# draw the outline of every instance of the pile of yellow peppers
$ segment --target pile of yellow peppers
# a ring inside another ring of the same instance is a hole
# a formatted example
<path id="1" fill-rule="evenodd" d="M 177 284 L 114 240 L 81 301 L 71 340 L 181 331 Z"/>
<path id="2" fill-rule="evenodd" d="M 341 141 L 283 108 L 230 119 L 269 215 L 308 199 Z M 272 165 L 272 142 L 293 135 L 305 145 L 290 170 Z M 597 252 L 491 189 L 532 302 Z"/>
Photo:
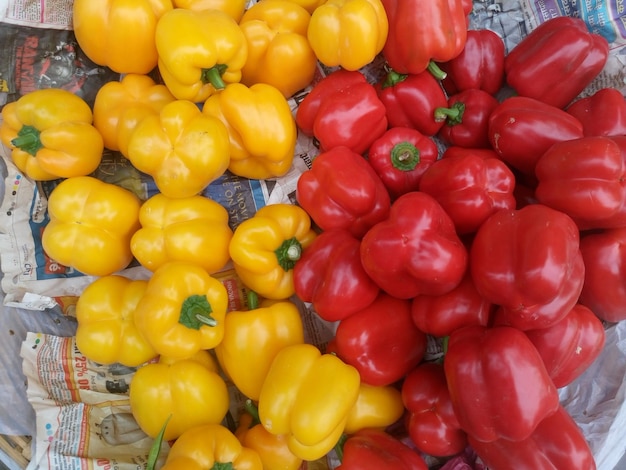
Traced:
<path id="1" fill-rule="evenodd" d="M 302 316 L 290 297 L 294 295 L 292 268 L 302 252 L 317 237 L 308 214 L 297 205 L 270 204 L 231 231 L 226 208 L 198 194 L 227 171 L 252 180 L 284 176 L 292 165 L 298 131 L 288 99 L 312 83 L 319 63 L 355 71 L 371 62 L 382 50 L 389 29 L 381 0 L 262 0 L 247 7 L 247 0 L 74 0 L 74 31 L 80 47 L 92 61 L 121 74 L 121 80 L 105 84 L 98 92 L 92 109 L 80 97 L 58 88 L 32 92 L 3 108 L 0 138 L 11 150 L 12 160 L 24 175 L 36 181 L 62 180 L 49 197 L 49 224 L 43 232 L 44 251 L 55 261 L 97 278 L 81 294 L 76 305 L 78 349 L 87 357 L 101 364 L 119 363 L 138 368 L 130 387 L 130 406 L 139 425 L 149 436 L 174 441 L 163 469 L 212 468 L 295 470 L 305 461 L 315 461 L 330 452 L 344 434 L 368 427 L 385 427 L 399 420 L 404 410 L 399 390 L 362 384 L 356 369 L 305 341 Z M 120 152 L 133 166 L 152 177 L 160 193 L 142 202 L 132 191 L 93 178 L 105 148 Z M 230 263 L 251 295 L 246 309 L 229 312 L 229 293 L 215 274 Z M 235 429 L 224 426 L 230 403 L 227 380 L 248 400 Z M 134 259 L 152 273 L 147 280 L 131 280 L 119 274 Z"/>

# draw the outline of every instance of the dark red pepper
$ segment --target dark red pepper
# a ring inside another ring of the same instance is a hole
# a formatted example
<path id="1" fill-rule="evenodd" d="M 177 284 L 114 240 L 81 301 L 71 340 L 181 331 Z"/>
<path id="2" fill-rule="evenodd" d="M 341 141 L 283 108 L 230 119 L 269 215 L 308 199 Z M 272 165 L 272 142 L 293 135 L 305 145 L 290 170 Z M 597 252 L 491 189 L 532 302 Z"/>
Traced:
<path id="1" fill-rule="evenodd" d="M 577 118 L 583 124 L 583 132 L 585 136 L 609 136 L 626 135 L 626 100 L 623 95 L 618 89 L 609 87 L 600 89 L 590 96 L 576 100 L 566 108 L 567 112 Z"/>

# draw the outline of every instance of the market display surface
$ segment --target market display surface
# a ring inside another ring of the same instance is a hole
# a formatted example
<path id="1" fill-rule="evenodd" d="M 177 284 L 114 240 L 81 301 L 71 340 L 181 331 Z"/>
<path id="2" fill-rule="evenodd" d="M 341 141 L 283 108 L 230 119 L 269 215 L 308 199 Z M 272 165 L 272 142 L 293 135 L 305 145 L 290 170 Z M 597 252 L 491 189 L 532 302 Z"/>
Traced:
<path id="1" fill-rule="evenodd" d="M 612 1 L 591 8 L 578 2 L 517 0 L 197 0 L 36 2 L 0 1 L 0 39 L 11 58 L 0 62 L 3 185 L 0 218 L 3 318 L 0 327 L 11 335 L 0 353 L 17 356 L 0 376 L 0 385 L 12 395 L 5 408 L 26 413 L 1 426 L 0 432 L 32 437 L 28 469 L 64 469 L 465 470 L 615 470 L 624 465 L 626 434 L 626 256 L 626 116 L 623 12 Z"/>

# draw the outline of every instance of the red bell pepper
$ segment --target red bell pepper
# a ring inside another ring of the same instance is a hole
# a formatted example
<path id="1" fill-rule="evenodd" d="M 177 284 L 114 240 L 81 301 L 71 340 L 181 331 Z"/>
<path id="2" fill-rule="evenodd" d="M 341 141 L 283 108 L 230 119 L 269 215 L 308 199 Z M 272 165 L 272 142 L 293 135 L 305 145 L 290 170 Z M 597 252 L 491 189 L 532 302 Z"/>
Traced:
<path id="1" fill-rule="evenodd" d="M 502 209 L 514 209 L 516 203 L 513 193 L 515 186 L 515 177 L 511 170 L 491 151 L 477 151 L 470 149 L 464 152 L 457 151 L 458 147 L 453 146 L 446 150 L 443 157 L 432 165 L 422 176 L 419 189 L 435 198 L 452 219 L 459 234 L 465 234 L 474 233 L 491 214 Z"/>
<path id="2" fill-rule="evenodd" d="M 412 441 L 419 450 L 429 455 L 439 457 L 449 456 L 462 452 L 467 446 L 467 434 L 462 429 L 454 412 L 442 363 L 421 363 L 406 375 L 401 387 L 401 394 L 404 405 L 408 412 L 406 428 Z"/>
<path id="3" fill-rule="evenodd" d="M 466 271 L 468 260 L 467 250 L 457 234 L 453 221 L 437 201 L 429 195 L 420 191 L 414 191 L 401 196 L 392 204 L 388 218 L 374 225 L 364 236 L 361 243 L 361 258 L 365 270 L 384 291 L 399 298 L 408 299 L 421 294 L 439 295 L 451 291 L 460 283 Z"/>
<path id="4" fill-rule="evenodd" d="M 486 326 L 490 321 L 493 305 L 478 292 L 468 271 L 459 285 L 448 293 L 440 295 L 419 295 L 412 299 L 411 312 L 414 324 L 422 331 L 436 337 L 447 337 L 455 330 L 465 326 L 479 325 Z"/>
<path id="5" fill-rule="evenodd" d="M 348 229 L 353 236 L 360 239 L 368 229 L 388 216 L 390 208 L 390 196 L 385 186 L 369 163 L 359 154 L 346 147 L 336 147 L 320 154 L 313 160 L 311 169 L 303 173 L 297 183 L 296 198 L 301 207 L 307 211 L 313 220 L 322 230 L 339 229 Z"/>
<path id="6" fill-rule="evenodd" d="M 341 464 L 335 470 L 428 470 L 427 464 L 417 452 L 393 436 L 382 430 L 365 428 L 347 437 L 343 445 L 341 453 Z"/>
<path id="7" fill-rule="evenodd" d="M 575 221 L 580 229 L 604 228 L 604 221 L 618 213 L 626 202 L 626 163 L 622 157 L 620 146 L 610 137 L 596 136 L 555 143 L 538 160 L 535 170 L 538 183 L 534 193 L 539 202 L 566 213 Z"/>
<path id="8" fill-rule="evenodd" d="M 448 94 L 452 95 L 468 89 L 480 89 L 494 96 L 501 89 L 504 83 L 504 67 L 505 49 L 504 40 L 495 32 L 488 29 L 468 30 L 465 46 L 458 56 L 446 62 L 438 64 L 446 76 L 441 83 Z"/>
<path id="9" fill-rule="evenodd" d="M 618 322 L 626 319 L 626 263 L 626 227 L 609 229 L 599 232 L 592 232 L 581 236 L 580 248 L 585 265 L 585 279 L 579 302 L 588 307 L 600 318 L 608 322 Z"/>
<path id="10" fill-rule="evenodd" d="M 477 289 L 485 298 L 502 308 L 503 322 L 522 330 L 546 328 L 561 320 L 575 305 L 581 292 L 585 269 L 579 245 L 579 230 L 573 220 L 565 214 L 541 204 L 532 204 L 518 210 L 501 210 L 496 212 L 483 223 L 476 233 L 470 251 L 470 270 Z"/>
<path id="11" fill-rule="evenodd" d="M 590 96 L 579 99 L 575 101 L 566 108 L 566 112 L 577 118 L 583 124 L 583 132 L 585 136 L 609 136 L 626 135 L 626 100 L 622 92 L 615 88 L 607 87 L 599 90 Z"/>
<path id="12" fill-rule="evenodd" d="M 503 160 L 526 175 L 534 175 L 535 164 L 541 155 L 554 143 L 583 137 L 583 126 L 579 120 L 561 109 L 533 98 L 518 96 L 512 96 L 502 101 L 493 111 L 489 120 L 489 138 L 493 148 Z"/>
<path id="13" fill-rule="evenodd" d="M 319 81 L 302 101 L 296 112 L 296 124 L 305 135 L 313 137 L 318 140 L 322 151 L 326 151 L 338 146 L 345 146 L 357 153 L 363 153 L 388 127 L 385 107 L 378 97 L 373 85 L 368 82 L 363 74 L 358 71 L 340 69 L 331 73 Z"/>
<path id="14" fill-rule="evenodd" d="M 406 127 L 413 128 L 425 135 L 430 136 L 437 134 L 443 125 L 443 121 L 435 119 L 434 111 L 438 108 L 447 106 L 447 99 L 439 80 L 429 71 L 416 74 L 400 74 L 392 70 L 374 85 L 380 100 L 386 108 L 386 115 L 390 127 Z"/>
<path id="15" fill-rule="evenodd" d="M 448 346 L 444 359 L 444 368 L 454 411 L 462 429 L 475 441 L 488 442 L 503 439 L 519 441 L 528 438 L 542 420 L 557 410 L 559 406 L 559 395 L 545 367 L 542 359 L 532 342 L 520 329 L 506 326 L 485 327 L 481 326 L 471 326 L 455 330 L 449 337 Z"/>
<path id="16" fill-rule="evenodd" d="M 412 128 L 400 127 L 393 127 L 388 130 L 380 137 L 372 143 L 367 154 L 367 159 L 385 185 L 393 201 L 401 195 L 418 189 L 421 178 L 424 173 L 439 157 L 438 147 L 433 139 Z"/>
<path id="17" fill-rule="evenodd" d="M 396 298 L 383 292 L 370 305 L 340 321 L 337 327 L 334 339 L 333 349 L 339 358 L 359 371 L 363 383 L 375 386 L 384 386 L 392 384 L 401 379 L 411 370 L 419 364 L 423 358 L 426 350 L 426 335 L 414 325 L 411 315 L 411 304 L 409 300 Z"/>
<path id="18" fill-rule="evenodd" d="M 481 442 L 470 437 L 469 442 L 483 462 L 492 470 L 551 470 L 560 469 L 597 470 L 593 454 L 584 435 L 576 423 L 568 413 L 566 409 L 561 406 L 556 411 L 541 421 L 531 436 L 521 441 L 516 441 L 501 439 L 491 442 Z"/>
<path id="19" fill-rule="evenodd" d="M 336 321 L 341 320 L 359 311 L 374 302 L 380 290 L 376 283 L 367 275 L 362 266 L 360 258 L 360 240 L 356 238 L 346 229 L 335 229 L 324 231 L 318 235 L 311 245 L 305 248 L 300 258 L 294 267 L 293 274 L 295 292 L 301 300 L 312 303 L 317 314 L 326 321 Z"/>
<path id="20" fill-rule="evenodd" d="M 560 388 L 572 382 L 593 363 L 603 349 L 605 342 L 605 332 L 603 323 L 589 308 L 581 304 L 577 304 L 563 319 L 550 327 L 541 329 L 531 330 L 525 332 L 537 349 L 543 360 L 547 370 L 556 387 Z"/>
<path id="21" fill-rule="evenodd" d="M 564 108 L 582 92 L 603 69 L 608 57 L 608 42 L 602 35 L 590 33 L 583 19 L 567 16 L 559 16 L 547 20 L 532 31 L 507 54 L 504 64 L 506 83 L 520 95 L 533 98 L 558 108 Z"/>
<path id="22" fill-rule="evenodd" d="M 447 107 L 435 109 L 435 120 L 443 120 L 445 123 L 439 131 L 438 136 L 449 145 L 471 148 L 491 148 L 489 137 L 489 118 L 494 109 L 499 105 L 499 101 L 493 96 L 485 91 L 478 89 L 467 89 L 449 97 Z"/>
<path id="23" fill-rule="evenodd" d="M 400 73 L 407 73 L 416 74 L 425 71 L 432 62 L 444 62 L 452 59 L 461 53 L 466 43 L 468 24 L 467 17 L 472 8 L 472 2 L 461 0 L 430 0 L 426 2 L 419 0 L 382 0 L 389 23 L 389 28 L 387 40 L 383 49 L 383 54 L 390 67 Z"/>

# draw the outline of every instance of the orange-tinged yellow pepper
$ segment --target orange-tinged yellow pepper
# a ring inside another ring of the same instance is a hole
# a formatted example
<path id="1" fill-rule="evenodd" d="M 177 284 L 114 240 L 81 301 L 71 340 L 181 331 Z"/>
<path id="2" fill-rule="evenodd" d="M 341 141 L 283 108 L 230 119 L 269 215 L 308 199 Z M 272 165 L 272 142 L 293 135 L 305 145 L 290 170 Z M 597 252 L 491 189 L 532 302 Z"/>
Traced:
<path id="1" fill-rule="evenodd" d="M 183 261 L 197 264 L 210 273 L 215 273 L 224 267 L 230 259 L 229 246 L 233 233 L 229 225 L 228 211 L 221 205 L 215 201 L 203 196 L 197 195 L 184 198 L 170 198 L 158 192 L 142 204 L 139 214 L 140 228 L 131 238 L 131 250 L 138 262 L 151 271 L 154 271 L 169 261 Z"/>
<path id="2" fill-rule="evenodd" d="M 11 158 L 19 170 L 33 180 L 43 181 L 87 175 L 93 172 L 101 162 L 103 149 L 103 139 L 100 133 L 92 124 L 93 118 L 92 110 L 82 98 L 67 90 L 57 88 L 34 90 L 2 108 L 2 123 L 0 127 L 0 139 L 11 151 Z"/>
<path id="3" fill-rule="evenodd" d="M 224 333 L 224 319 L 228 306 L 228 294 L 224 285 L 199 266 L 191 262 L 173 261 L 163 265 L 154 272 L 150 278 L 144 295 L 136 307 L 135 320 L 137 327 L 159 354 L 178 359 L 188 358 L 202 349 L 212 349 L 222 341 Z"/>
<path id="4" fill-rule="evenodd" d="M 153 438 L 157 436 L 168 418 L 169 419 L 164 435 L 165 440 L 175 439 L 188 430 L 199 425 L 220 423 L 228 411 L 230 399 L 225 381 L 217 372 L 208 368 L 200 361 L 194 358 L 175 360 L 168 358 L 163 362 L 150 363 L 139 368 L 131 380 L 129 395 L 131 411 L 141 429 L 149 436 Z"/>
<path id="5" fill-rule="evenodd" d="M 155 44 L 155 29 L 160 18 L 167 12 L 173 9 L 172 0 L 73 0 L 73 28 L 79 47 L 94 63 L 106 66 L 118 73 L 131 73 L 146 74 L 157 66 L 157 52 Z"/>
<path id="6" fill-rule="evenodd" d="M 385 428 L 396 422 L 403 416 L 405 409 L 400 390 L 391 385 L 387 386 L 375 386 L 361 383 L 358 397 L 356 403 L 349 412 L 344 432 L 347 434 L 351 434 L 361 429 L 368 428 Z"/>
<path id="7" fill-rule="evenodd" d="M 91 176 L 79 176 L 66 179 L 54 188 L 48 199 L 48 212 L 50 220 L 44 229 L 42 236 L 42 246 L 48 257 L 65 266 L 71 267 L 87 275 L 102 276 L 110 275 L 128 266 L 133 257 L 130 248 L 130 239 L 139 226 L 138 216 L 141 202 L 135 194 L 121 187 L 101 181 Z"/>
<path id="8" fill-rule="evenodd" d="M 274 86 L 287 98 L 311 83 L 317 67 L 317 58 L 310 45 L 307 36 L 308 25 L 311 17 L 308 11 L 301 6 L 289 0 L 264 0 L 251 6 L 244 14 L 240 22 L 240 26 L 248 42 L 248 58 L 242 70 L 241 83 L 249 86 L 258 83 L 264 83 Z"/>
<path id="9" fill-rule="evenodd" d="M 101 134 L 106 148 L 120 151 L 124 156 L 128 156 L 128 140 L 139 122 L 149 114 L 158 114 L 164 105 L 176 100 L 165 85 L 156 83 L 150 76 L 138 74 L 127 74 L 119 81 L 106 82 L 98 91 L 95 98 L 93 109 L 93 124 Z"/>
<path id="10" fill-rule="evenodd" d="M 226 171 L 230 162 L 230 150 L 229 135 L 225 125 L 217 118 L 203 114 L 194 103 L 184 100 L 177 100 L 163 106 L 159 114 L 149 115 L 139 122 L 129 139 L 128 148 L 128 158 L 137 169 L 153 177 L 156 185 L 160 192 L 168 197 L 175 198 L 189 197 L 198 194 Z"/>
<path id="11" fill-rule="evenodd" d="M 227 128 L 230 138 L 230 162 L 228 168 L 233 174 L 252 179 L 265 179 L 282 176 L 288 172 L 293 162 L 297 133 L 296 123 L 287 100 L 278 89 L 268 84 L 260 83 L 248 87 L 240 83 L 228 85 L 222 92 L 213 95 L 204 103 L 203 114 L 220 119 Z"/>
<path id="12" fill-rule="evenodd" d="M 311 226 L 311 220 L 307 212 L 299 206 L 284 203 L 265 206 L 256 212 L 254 216 L 244 221 L 236 227 L 229 248 L 234 269 L 244 284 L 264 298 L 279 300 L 287 299 L 295 293 L 293 278 L 293 268 L 300 257 L 303 249 L 310 245 L 316 237 L 316 233 Z"/>
<path id="13" fill-rule="evenodd" d="M 241 81 L 241 70 L 247 60 L 248 52 L 247 40 L 237 22 L 226 13 L 214 9 L 197 11 L 180 8 L 176 8 L 162 16 L 157 25 L 155 36 L 158 58 L 159 71 L 165 84 L 176 98 L 189 100 L 198 103 L 204 102 L 208 97 L 228 84 Z"/>
<path id="14" fill-rule="evenodd" d="M 192 10 L 219 10 L 231 16 L 235 21 L 239 22 L 245 10 L 247 4 L 247 0 L 173 0 L 173 3 L 176 8 L 182 8 Z"/>
<path id="15" fill-rule="evenodd" d="M 308 39 L 319 61 L 328 66 L 339 66 L 348 70 L 357 70 L 370 63 L 383 48 L 387 38 L 389 25 L 386 13 L 381 0 L 329 0 L 316 9 L 312 14 L 308 30 Z"/>
<path id="16" fill-rule="evenodd" d="M 309 13 L 313 13 L 314 10 L 318 7 L 324 4 L 328 0 L 288 0 L 305 8 Z"/>
<path id="17" fill-rule="evenodd" d="M 134 280 L 118 275 L 109 275 L 97 279 L 86 287 L 80 295 L 76 305 L 76 317 L 77 321 L 76 338 L 76 344 L 78 348 L 87 358 L 101 364 L 109 364 L 118 363 L 130 367 L 136 367 L 156 357 L 157 353 L 138 330 L 134 323 L 134 313 L 136 306 L 143 295 L 147 286 L 147 280 Z"/>

